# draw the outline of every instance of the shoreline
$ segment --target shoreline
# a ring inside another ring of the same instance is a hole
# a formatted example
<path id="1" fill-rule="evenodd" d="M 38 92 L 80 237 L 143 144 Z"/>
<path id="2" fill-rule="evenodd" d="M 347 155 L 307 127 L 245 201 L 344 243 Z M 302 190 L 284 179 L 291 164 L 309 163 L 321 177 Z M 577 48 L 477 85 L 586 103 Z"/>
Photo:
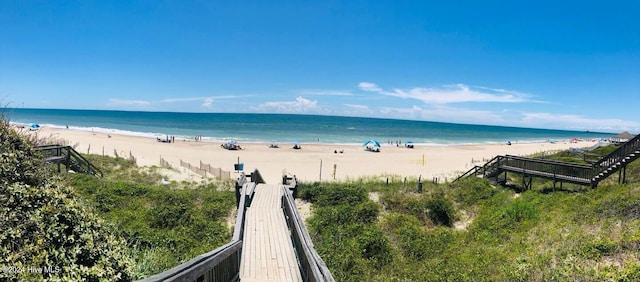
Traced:
<path id="1" fill-rule="evenodd" d="M 302 149 L 298 150 L 291 149 L 294 143 L 279 143 L 280 149 L 269 148 L 269 143 L 237 142 L 243 149 L 234 151 L 221 148 L 221 142 L 207 142 L 185 141 L 177 139 L 174 143 L 166 143 L 158 142 L 153 138 L 115 134 L 43 127 L 36 131 L 23 130 L 39 137 L 65 140 L 79 152 L 115 156 L 134 156 L 139 166 L 160 166 L 160 158 L 164 159 L 177 173 L 168 176 L 172 180 L 199 179 L 198 175 L 179 165 L 183 162 L 197 165 L 201 163 L 230 172 L 231 178 L 237 177 L 238 173 L 233 171 L 234 165 L 239 161 L 243 163 L 245 173 L 257 168 L 268 183 L 279 182 L 283 173 L 295 175 L 302 181 L 340 181 L 384 175 L 426 179 L 430 180 L 437 177 L 441 182 L 451 180 L 475 165 L 483 163 L 497 155 L 507 154 L 524 156 L 536 153 L 590 147 L 598 143 L 594 141 L 578 141 L 574 143 L 568 140 L 551 143 L 547 142 L 500 144 L 439 145 L 435 146 L 415 144 L 413 149 L 382 143 L 379 153 L 367 152 L 361 144 L 355 145 L 321 143 L 315 144 L 301 143 Z"/>
<path id="2" fill-rule="evenodd" d="M 175 141 L 195 142 L 221 144 L 232 140 L 246 144 L 268 145 L 276 143 L 279 144 L 289 144 L 292 146 L 297 142 L 289 141 L 277 141 L 255 140 L 239 138 L 218 138 L 207 136 L 188 136 L 149 132 L 140 132 L 110 128 L 92 127 L 65 126 L 53 124 L 40 124 L 41 129 L 66 130 L 92 133 L 93 134 L 98 134 L 117 135 L 131 137 L 139 137 L 154 140 L 158 138 L 175 137 Z M 495 141 L 439 143 L 429 142 L 412 142 L 418 146 L 432 146 L 436 147 L 457 146 L 488 145 L 494 145 L 505 144 L 510 141 L 513 144 L 530 144 L 541 143 L 564 142 L 571 142 L 571 139 L 548 139 L 532 139 Z M 300 144 L 315 145 L 359 146 L 363 144 L 359 142 L 319 142 L 312 141 L 310 142 L 300 142 Z M 380 144 L 389 146 L 394 145 L 396 140 L 379 140 Z M 15 122 L 10 122 L 10 125 L 16 127 L 21 126 L 27 128 L 30 124 Z M 579 141 L 603 141 L 605 138 L 592 138 L 588 140 L 584 139 L 578 138 Z M 404 142 L 408 140 L 398 140 Z"/>

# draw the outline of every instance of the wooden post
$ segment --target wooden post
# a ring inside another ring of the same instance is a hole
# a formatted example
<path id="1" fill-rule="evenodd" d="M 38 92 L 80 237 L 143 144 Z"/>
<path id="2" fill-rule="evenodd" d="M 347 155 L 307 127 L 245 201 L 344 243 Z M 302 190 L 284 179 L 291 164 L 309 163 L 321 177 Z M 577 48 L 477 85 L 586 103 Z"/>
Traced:
<path id="1" fill-rule="evenodd" d="M 337 164 L 334 164 L 333 169 L 333 178 L 335 181 L 336 177 Z"/>
<path id="2" fill-rule="evenodd" d="M 321 182 L 322 178 L 322 159 L 320 159 L 320 166 L 319 179 Z"/>

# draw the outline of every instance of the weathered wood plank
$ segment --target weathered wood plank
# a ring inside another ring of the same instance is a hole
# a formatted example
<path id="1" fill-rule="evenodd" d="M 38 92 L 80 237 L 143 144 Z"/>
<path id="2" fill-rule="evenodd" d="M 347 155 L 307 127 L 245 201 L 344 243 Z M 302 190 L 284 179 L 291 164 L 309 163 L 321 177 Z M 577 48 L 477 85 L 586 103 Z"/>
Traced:
<path id="1" fill-rule="evenodd" d="M 247 211 L 242 262 L 240 279 L 244 281 L 301 281 L 301 276 L 293 246 L 283 212 L 280 206 L 282 193 L 281 185 L 265 184 L 256 185 L 253 201 Z"/>

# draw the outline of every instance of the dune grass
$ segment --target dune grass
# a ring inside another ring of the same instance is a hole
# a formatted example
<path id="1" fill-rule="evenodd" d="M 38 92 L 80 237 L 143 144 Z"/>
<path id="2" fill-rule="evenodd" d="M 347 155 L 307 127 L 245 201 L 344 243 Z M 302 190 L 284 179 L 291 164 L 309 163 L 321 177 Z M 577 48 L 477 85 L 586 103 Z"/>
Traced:
<path id="1" fill-rule="evenodd" d="M 596 189 L 577 186 L 553 190 L 549 181 L 534 181 L 533 189 L 525 191 L 492 186 L 488 181 L 471 177 L 452 184 L 434 184 L 425 182 L 421 194 L 417 191 L 415 182 L 406 184 L 396 179 L 388 184 L 379 177 L 344 183 L 302 183 L 297 196 L 312 203 L 313 215 L 306 221 L 317 250 L 338 281 L 613 281 L 636 281 L 640 279 L 640 184 L 636 178 L 640 173 L 639 163 L 632 163 L 627 170 L 629 184 L 617 185 L 617 179 L 608 179 Z M 547 158 L 579 162 L 583 155 L 560 152 Z M 379 199 L 376 203 L 366 195 L 373 192 L 379 193 Z M 600 148 L 600 154 L 605 155 L 612 148 Z"/>
<path id="2" fill-rule="evenodd" d="M 235 197 L 232 191 L 233 183 L 229 181 L 173 182 L 167 185 L 161 184 L 162 176 L 153 168 L 139 168 L 130 160 L 94 155 L 86 155 L 88 159 L 103 170 L 105 178 L 98 178 L 82 174 L 68 174 L 65 181 L 85 204 L 90 207 L 125 238 L 130 252 L 135 260 L 133 277 L 137 279 L 161 272 L 203 253 L 210 251 L 231 240 L 230 228 L 226 225 L 226 218 L 235 206 Z"/>

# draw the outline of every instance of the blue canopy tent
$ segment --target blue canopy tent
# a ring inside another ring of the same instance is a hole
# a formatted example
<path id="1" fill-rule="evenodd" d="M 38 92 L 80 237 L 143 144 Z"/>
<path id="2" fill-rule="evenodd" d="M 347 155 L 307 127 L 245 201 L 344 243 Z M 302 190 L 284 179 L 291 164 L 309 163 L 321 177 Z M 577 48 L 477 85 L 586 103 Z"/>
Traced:
<path id="1" fill-rule="evenodd" d="M 376 140 L 368 140 L 362 145 L 366 147 L 366 150 L 374 152 L 379 152 L 380 150 L 380 143 Z"/>
<path id="2" fill-rule="evenodd" d="M 366 146 L 371 145 L 376 147 L 380 147 L 381 146 L 379 142 L 376 140 L 368 140 L 361 146 Z"/>
<path id="3" fill-rule="evenodd" d="M 36 123 L 31 123 L 29 127 L 30 130 L 38 130 L 40 127 L 40 125 Z"/>

